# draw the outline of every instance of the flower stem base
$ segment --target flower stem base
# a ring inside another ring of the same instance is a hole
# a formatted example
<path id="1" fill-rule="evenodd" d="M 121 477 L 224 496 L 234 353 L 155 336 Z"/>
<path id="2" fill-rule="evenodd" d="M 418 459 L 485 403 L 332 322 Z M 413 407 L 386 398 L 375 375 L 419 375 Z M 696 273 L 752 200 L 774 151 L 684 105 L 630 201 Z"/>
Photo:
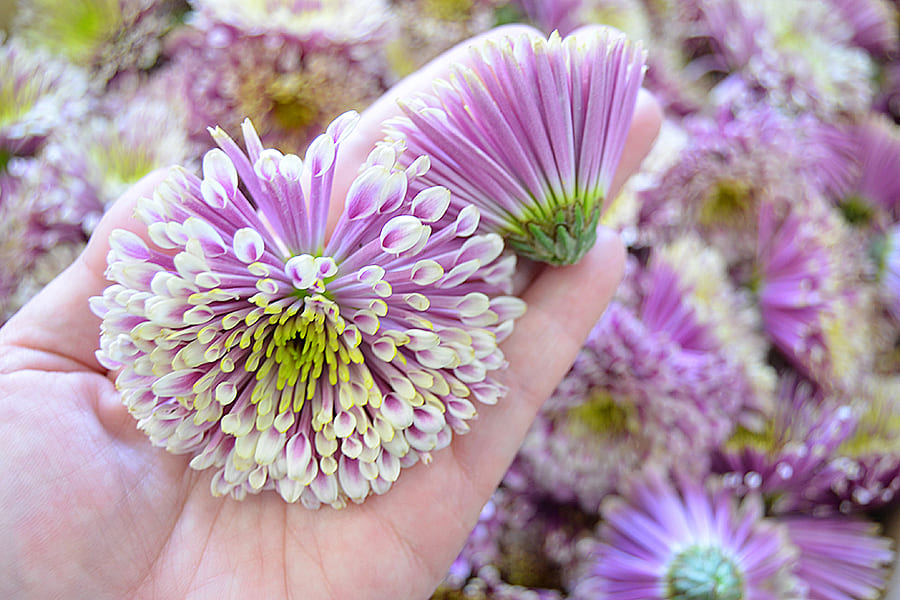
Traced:
<path id="1" fill-rule="evenodd" d="M 507 244 L 520 256 L 554 265 L 565 265 L 577 263 L 595 244 L 600 213 L 600 203 L 595 203 L 586 211 L 584 207 L 576 204 L 571 204 L 558 209 L 552 220 L 523 222 L 518 229 L 505 235 Z"/>

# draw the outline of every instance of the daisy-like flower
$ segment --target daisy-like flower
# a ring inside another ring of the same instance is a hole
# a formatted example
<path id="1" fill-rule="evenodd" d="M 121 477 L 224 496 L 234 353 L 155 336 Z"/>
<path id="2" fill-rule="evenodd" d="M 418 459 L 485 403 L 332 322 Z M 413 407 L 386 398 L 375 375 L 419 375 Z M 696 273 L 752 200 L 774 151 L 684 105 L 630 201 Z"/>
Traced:
<path id="1" fill-rule="evenodd" d="M 698 315 L 708 312 L 694 306 L 689 286 L 665 260 L 651 260 L 650 266 L 627 277 L 620 296 L 634 296 L 613 302 L 591 332 L 574 365 L 548 401 L 528 433 L 515 463 L 537 491 L 562 502 L 577 502 L 586 512 L 596 511 L 603 498 L 613 491 L 628 472 L 641 470 L 648 463 L 667 465 L 682 461 L 703 472 L 706 453 L 728 438 L 737 422 L 756 427 L 767 400 L 741 361 L 719 341 L 713 324 Z M 740 304 L 734 304 L 732 313 L 740 315 Z"/>
<path id="2" fill-rule="evenodd" d="M 762 429 L 754 431 L 740 426 L 733 436 L 715 452 L 712 464 L 713 471 L 724 475 L 723 482 L 741 496 L 751 493 L 760 493 L 773 513 L 782 514 L 791 511 L 813 509 L 815 500 L 841 475 L 829 465 L 840 445 L 849 439 L 854 432 L 858 421 L 858 415 L 851 405 L 825 393 L 806 379 L 790 372 L 782 376 L 774 413 Z"/>
<path id="3" fill-rule="evenodd" d="M 889 574 L 888 567 L 894 556 L 891 547 L 891 540 L 879 535 L 879 528 L 876 524 L 860 518 L 834 517 L 818 517 L 797 515 L 782 517 L 777 520 L 786 528 L 789 540 L 799 551 L 793 573 L 808 587 L 808 600 L 874 600 L 881 597 Z"/>
<path id="4" fill-rule="evenodd" d="M 837 471 L 841 476 L 832 480 L 831 486 L 815 499 L 818 504 L 833 507 L 843 512 L 856 512 L 876 509 L 896 502 L 900 488 L 900 399 L 900 379 L 896 376 L 875 376 L 859 384 L 860 391 L 857 401 L 862 407 L 857 428 L 837 449 L 829 467 Z"/>
<path id="5" fill-rule="evenodd" d="M 14 21 L 14 30 L 31 44 L 45 48 L 51 52 L 91 71 L 94 82 L 102 86 L 117 73 L 134 70 L 146 70 L 155 65 L 161 52 L 163 35 L 173 27 L 176 19 L 175 11 L 180 3 L 175 0 L 23 0 L 18 3 L 18 9 Z"/>
<path id="6" fill-rule="evenodd" d="M 245 116 L 253 121 L 264 143 L 286 153 L 298 153 L 337 116 L 350 109 L 362 110 L 383 93 L 386 87 L 383 49 L 387 17 L 382 3 L 370 3 L 364 0 L 319 2 L 292 2 L 271 0 L 266 2 L 195 2 L 196 13 L 191 26 L 170 37 L 167 46 L 171 75 L 184 99 L 188 131 L 200 143 L 207 143 L 206 127 L 218 126 L 230 133 L 236 132 Z"/>
<path id="7" fill-rule="evenodd" d="M 772 205 L 766 204 L 759 212 L 759 237 L 756 266 L 758 270 L 757 292 L 764 329 L 776 347 L 797 370 L 825 388 L 852 391 L 874 362 L 871 327 L 875 304 L 873 293 L 858 280 L 864 258 L 862 250 L 856 246 L 835 214 L 812 207 L 805 211 L 799 207 L 780 217 Z"/>
<path id="8" fill-rule="evenodd" d="M 852 126 L 842 129 L 850 149 L 847 159 L 852 176 L 846 178 L 831 192 L 847 220 L 854 225 L 871 225 L 879 229 L 900 218 L 900 134 L 895 123 L 885 117 L 874 114 Z"/>
<path id="9" fill-rule="evenodd" d="M 356 113 L 346 113 L 312 143 L 304 160 L 263 147 L 249 120 L 244 127 L 246 154 L 220 129 L 212 133 L 220 147 L 203 158 L 203 179 L 178 169 L 152 196 L 139 203 L 136 214 L 147 226 L 152 244 L 122 230 L 112 234 L 108 276 L 114 283 L 91 305 L 103 319 L 99 357 L 107 368 L 123 369 L 116 380 L 124 401 L 152 442 L 176 453 L 191 453 L 193 469 L 215 468 L 211 491 L 238 497 L 275 488 L 287 502 L 339 507 L 388 490 L 404 466 L 430 459 L 430 453 L 449 444 L 453 433 L 466 432 L 479 404 L 494 403 L 505 390 L 490 373 L 506 364 L 499 345 L 525 307 L 521 300 L 503 294 L 511 290 L 512 256 L 501 257 L 502 241 L 497 235 L 476 235 L 478 209 L 465 210 L 445 228 L 432 228 L 449 205 L 449 191 L 436 187 L 414 194 L 408 184 L 428 168 L 424 157 L 405 170 L 396 168 L 396 151 L 385 146 L 374 151 L 352 185 L 332 236 L 326 243 L 325 232 L 337 147 L 357 121 Z"/>
<path id="10" fill-rule="evenodd" d="M 103 107 L 81 123 L 74 124 L 49 140 L 44 152 L 45 171 L 40 178 L 57 180 L 56 189 L 65 190 L 61 195 L 50 190 L 39 200 L 44 222 L 55 227 L 70 225 L 80 226 L 89 236 L 107 207 L 129 188 L 153 170 L 178 163 L 195 172 L 198 146 L 190 140 L 184 127 L 179 126 L 178 108 L 149 83 L 149 81 L 117 94 L 107 94 L 103 100 Z"/>
<path id="11" fill-rule="evenodd" d="M 432 168 L 417 186 L 444 185 L 453 193 L 451 216 L 470 204 L 482 211 L 482 230 L 501 234 L 512 249 L 523 255 L 554 264 L 574 263 L 595 243 L 597 224 L 624 146 L 644 72 L 644 53 L 639 46 L 611 28 L 596 28 L 562 39 L 553 33 L 548 40 L 525 35 L 488 41 L 473 49 L 472 68 L 457 66 L 448 80 L 435 82 L 434 96 L 424 95 L 402 103 L 406 116 L 390 121 L 387 127 L 390 138 L 403 139 L 414 154 L 426 154 L 432 158 Z"/>
<path id="12" fill-rule="evenodd" d="M 824 117 L 845 113 L 860 115 L 867 111 L 873 97 L 874 62 L 864 50 L 853 45 L 854 29 L 829 2 L 808 3 L 803 0 L 702 0 L 704 26 L 708 35 L 714 40 L 721 70 L 728 72 L 740 72 L 766 94 L 774 104 L 796 111 L 812 110 Z"/>
<path id="13" fill-rule="evenodd" d="M 699 483 L 685 479 L 674 485 L 657 472 L 631 481 L 623 497 L 612 496 L 603 503 L 600 539 L 592 571 L 580 584 L 573 597 L 579 599 L 602 597 L 608 600 L 791 600 L 803 598 L 802 590 L 790 572 L 797 555 L 783 529 L 763 515 L 762 502 L 754 495 L 739 501 L 728 489 L 707 490 Z"/>
<path id="14" fill-rule="evenodd" d="M 660 240 L 673 240 L 684 236 L 686 231 L 696 231 L 725 257 L 730 268 L 739 267 L 753 258 L 758 242 L 757 226 L 759 206 L 767 202 L 788 204 L 808 195 L 807 188 L 813 185 L 821 167 L 823 128 L 815 119 L 791 119 L 770 105 L 759 103 L 749 107 L 719 110 L 714 118 L 698 117 L 683 120 L 689 139 L 678 160 L 652 185 L 640 193 L 641 207 L 637 223 L 642 235 L 650 245 Z"/>
<path id="15" fill-rule="evenodd" d="M 5 40 L 0 33 L 0 173 L 12 155 L 31 155 L 54 129 L 82 117 L 87 110 L 87 98 L 88 80 L 84 72 L 39 50 L 28 48 L 19 40 Z"/>

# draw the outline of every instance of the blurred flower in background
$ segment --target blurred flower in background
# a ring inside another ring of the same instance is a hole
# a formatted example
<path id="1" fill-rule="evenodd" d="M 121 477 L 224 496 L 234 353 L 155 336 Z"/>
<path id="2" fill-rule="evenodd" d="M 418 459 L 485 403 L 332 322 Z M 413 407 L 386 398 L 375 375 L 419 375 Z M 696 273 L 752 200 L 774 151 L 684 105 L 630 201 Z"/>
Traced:
<path id="1" fill-rule="evenodd" d="M 435 87 L 431 98 L 404 98 L 408 121 L 393 121 L 379 151 L 406 160 L 422 186 L 466 182 L 451 194 L 444 222 L 453 222 L 474 198 L 465 196 L 486 179 L 484 155 L 511 172 L 530 171 L 528 202 L 557 185 L 579 198 L 591 185 L 569 178 L 560 140 L 589 153 L 602 136 L 556 135 L 560 122 L 578 123 L 576 108 L 522 113 L 542 87 L 523 79 L 521 91 L 494 102 L 490 119 L 480 94 L 493 79 L 521 75 L 521 58 L 596 22 L 615 26 L 642 54 L 643 83 L 666 111 L 662 133 L 639 173 L 589 217 L 616 229 L 630 249 L 626 277 L 568 374 L 546 404 L 435 598 L 668 598 L 861 600 L 881 597 L 896 546 L 881 534 L 881 523 L 900 503 L 900 350 L 900 3 L 893 0 L 512 0 L 320 0 L 316 1 L 22 0 L 0 6 L 5 32 L 0 51 L 0 319 L 5 319 L 77 256 L 106 207 L 127 187 L 152 169 L 181 164 L 184 182 L 201 176 L 201 157 L 212 145 L 207 128 L 237 136 L 246 117 L 255 123 L 262 145 L 300 156 L 334 118 L 349 109 L 362 110 L 394 83 L 451 46 L 501 23 L 530 22 L 547 38 L 508 50 L 482 49 L 480 64 Z M 211 421 L 167 420 L 165 410 L 189 412 L 183 405 L 144 415 L 156 441 L 198 451 L 197 465 L 221 468 L 217 492 L 238 495 L 275 486 L 287 499 L 337 504 L 388 487 L 376 477 L 364 487 L 350 464 L 338 488 L 323 479 L 311 493 L 302 484 L 308 477 L 274 455 L 274 428 L 256 457 L 218 433 Z M 363 447 L 324 435 L 309 446 L 324 470 L 336 473 Z M 423 414 L 409 436 L 409 457 L 448 441 Z M 609 56 L 595 53 L 579 68 L 580 54 L 559 51 L 552 68 L 596 70 Z M 613 110 L 607 144 L 621 143 L 628 124 Z M 471 414 L 463 402 L 444 421 L 465 432 Z M 515 126 L 499 145 L 488 143 L 502 122 Z M 482 227 L 516 215 L 484 211 Z M 503 186 L 486 194 L 495 205 L 511 197 Z M 427 148 L 410 122 L 433 128 Z M 513 268 L 510 254 L 502 254 L 494 276 Z M 541 145 L 527 137 L 536 131 L 554 132 Z M 568 93 L 586 81 L 576 77 L 557 90 Z M 529 152 L 549 152 L 553 160 L 521 159 Z M 430 182 L 418 154 L 431 154 Z M 334 426 L 348 434 L 346 417 L 334 415 Z M 468 159 L 443 162 L 462 146 Z M 384 341 L 366 359 L 388 356 Z M 171 365 L 197 357 L 186 348 Z M 197 240 L 213 240 L 192 221 Z M 198 442 L 198 426 L 213 432 Z M 164 292 L 161 279 L 147 293 Z M 584 99 L 602 99 L 594 89 Z"/>

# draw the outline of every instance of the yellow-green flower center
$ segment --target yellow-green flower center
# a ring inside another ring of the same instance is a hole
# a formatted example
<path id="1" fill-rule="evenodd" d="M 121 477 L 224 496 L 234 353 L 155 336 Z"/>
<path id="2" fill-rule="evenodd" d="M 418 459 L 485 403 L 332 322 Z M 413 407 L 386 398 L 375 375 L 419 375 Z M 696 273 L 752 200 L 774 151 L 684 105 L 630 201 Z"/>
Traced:
<path id="1" fill-rule="evenodd" d="M 91 151 L 94 158 L 93 163 L 102 167 L 107 181 L 125 185 L 130 185 L 135 183 L 155 168 L 158 161 L 150 155 L 151 149 L 147 147 L 137 146 L 119 136 L 114 136 L 101 144 L 97 144 Z"/>
<path id="2" fill-rule="evenodd" d="M 689 547 L 678 554 L 673 560 L 666 575 L 667 591 L 666 599 L 671 600 L 741 600 L 743 596 L 743 585 L 740 571 L 731 558 L 725 555 L 720 548 L 712 546 L 697 546 Z"/>
<path id="3" fill-rule="evenodd" d="M 839 208 L 846 222 L 851 225 L 856 226 L 863 226 L 869 224 L 874 219 L 876 212 L 871 202 L 861 195 L 857 194 L 852 194 L 847 197 L 839 204 Z"/>
<path id="4" fill-rule="evenodd" d="M 725 449 L 732 452 L 739 451 L 746 449 L 753 449 L 771 456 L 776 453 L 781 445 L 782 440 L 777 437 L 773 420 L 768 420 L 763 428 L 759 431 L 755 431 L 742 426 L 737 427 L 731 437 L 725 444 Z"/>
<path id="5" fill-rule="evenodd" d="M 2 74 L 5 80 L 0 87 L 0 126 L 11 124 L 25 114 L 33 107 L 40 95 L 39 76 L 18 87 L 15 84 L 14 75 L 8 71 Z"/>
<path id="6" fill-rule="evenodd" d="M 431 17 L 446 21 L 463 21 L 469 18 L 473 7 L 473 0 L 425 0 L 423 3 L 423 9 L 426 14 Z"/>
<path id="7" fill-rule="evenodd" d="M 123 27 L 123 17 L 118 0 L 39 0 L 33 3 L 32 11 L 23 35 L 32 41 L 48 48 L 57 53 L 64 55 L 74 62 L 83 63 L 91 59 L 97 47 L 114 36 Z"/>
<path id="8" fill-rule="evenodd" d="M 743 181 L 728 179 L 718 180 L 702 202 L 698 219 L 701 224 L 708 226 L 719 224 L 724 225 L 739 225 L 744 223 L 750 208 L 750 185 Z"/>
<path id="9" fill-rule="evenodd" d="M 613 436 L 625 435 L 634 431 L 635 427 L 635 420 L 631 407 L 617 401 L 608 394 L 600 392 L 595 394 L 587 401 L 568 410 L 568 416 L 571 427 L 579 432 L 583 432 L 596 435 Z"/>
<path id="10" fill-rule="evenodd" d="M 269 304 L 265 309 L 270 315 L 267 325 L 255 330 L 251 357 L 244 367 L 249 371 L 255 371 L 256 385 L 250 399 L 255 403 L 269 401 L 277 395 L 281 398 L 278 408 L 279 413 L 290 410 L 299 411 L 305 402 L 314 396 L 320 379 L 326 377 L 329 384 L 333 386 L 350 381 L 350 365 L 363 363 L 363 356 L 359 348 L 361 337 L 356 329 L 342 318 L 337 304 L 321 294 L 306 295 L 284 308 L 276 304 Z M 277 392 L 296 386 L 300 393 L 282 394 Z"/>

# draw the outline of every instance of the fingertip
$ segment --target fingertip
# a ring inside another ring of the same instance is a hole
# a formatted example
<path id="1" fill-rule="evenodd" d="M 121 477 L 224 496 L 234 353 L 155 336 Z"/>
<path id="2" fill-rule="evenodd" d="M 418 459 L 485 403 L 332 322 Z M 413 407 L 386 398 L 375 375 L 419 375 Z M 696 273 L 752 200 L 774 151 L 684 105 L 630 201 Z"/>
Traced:
<path id="1" fill-rule="evenodd" d="M 658 101 L 652 93 L 642 87 L 638 94 L 630 128 L 626 140 L 618 168 L 610 187 L 610 198 L 614 198 L 618 193 L 628 178 L 636 172 L 651 149 L 659 133 L 663 119 L 663 111 Z"/>

